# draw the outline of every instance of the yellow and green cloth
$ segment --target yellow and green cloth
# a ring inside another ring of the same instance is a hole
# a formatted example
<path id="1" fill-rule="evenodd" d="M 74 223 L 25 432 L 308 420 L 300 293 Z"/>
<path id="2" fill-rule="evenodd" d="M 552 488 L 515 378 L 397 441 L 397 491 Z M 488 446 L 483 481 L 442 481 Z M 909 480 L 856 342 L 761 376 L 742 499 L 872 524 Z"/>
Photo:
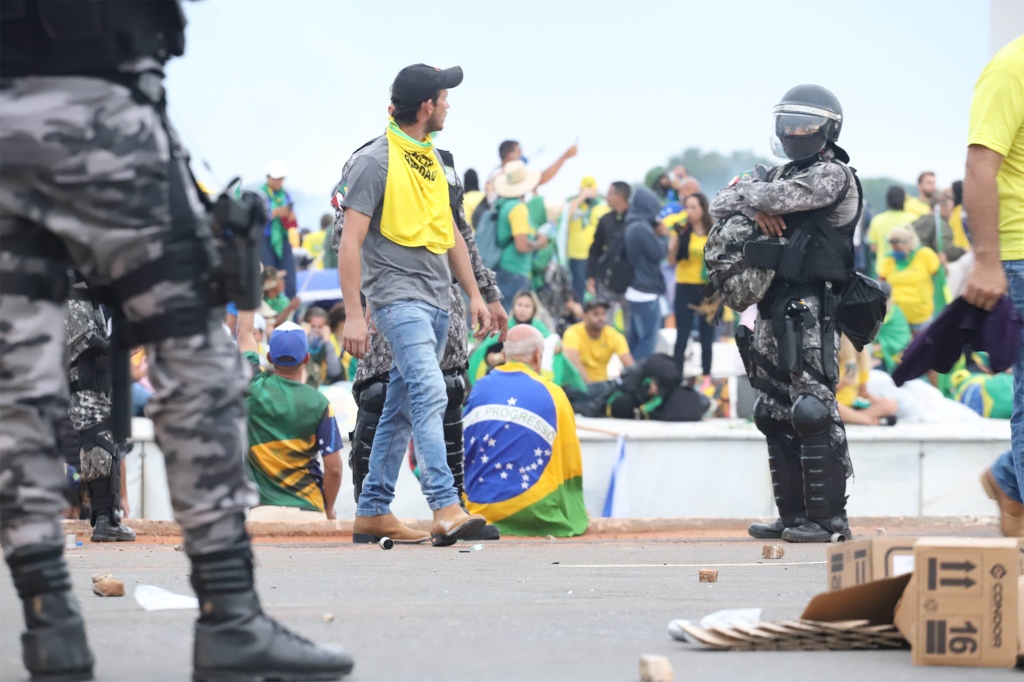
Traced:
<path id="1" fill-rule="evenodd" d="M 341 450 L 342 440 L 330 402 L 322 393 L 305 384 L 289 380 L 261 368 L 257 353 L 247 352 L 243 355 L 251 366 L 254 375 L 246 395 L 248 414 L 247 426 L 249 447 L 245 462 L 246 471 L 259 490 L 261 504 L 324 512 L 323 475 L 317 455 L 324 456 Z"/>
<path id="2" fill-rule="evenodd" d="M 386 130 L 388 145 L 388 167 L 380 226 L 381 234 L 396 244 L 409 247 L 423 247 L 435 254 L 444 254 L 455 245 L 454 231 L 447 179 L 430 139 L 417 141 L 401 131 L 392 118 Z"/>
<path id="3" fill-rule="evenodd" d="M 475 385 L 465 410 L 464 421 L 466 488 L 466 506 L 470 513 L 481 514 L 505 535 L 568 537 L 584 533 L 588 525 L 582 486 L 582 460 L 573 410 L 563 390 L 539 376 L 523 363 L 511 362 L 497 368 Z"/>

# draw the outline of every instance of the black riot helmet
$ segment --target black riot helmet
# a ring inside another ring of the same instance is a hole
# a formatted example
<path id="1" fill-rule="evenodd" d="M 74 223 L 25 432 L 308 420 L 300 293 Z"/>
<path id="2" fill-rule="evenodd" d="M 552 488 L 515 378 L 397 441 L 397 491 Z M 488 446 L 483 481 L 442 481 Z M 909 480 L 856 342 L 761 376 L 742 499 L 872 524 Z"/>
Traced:
<path id="1" fill-rule="evenodd" d="M 834 144 L 838 140 L 843 120 L 841 105 L 833 93 L 822 86 L 806 84 L 792 87 L 773 109 L 773 131 L 771 140 L 773 153 L 782 158 L 798 161 L 812 158 L 825 149 L 829 143 Z"/>

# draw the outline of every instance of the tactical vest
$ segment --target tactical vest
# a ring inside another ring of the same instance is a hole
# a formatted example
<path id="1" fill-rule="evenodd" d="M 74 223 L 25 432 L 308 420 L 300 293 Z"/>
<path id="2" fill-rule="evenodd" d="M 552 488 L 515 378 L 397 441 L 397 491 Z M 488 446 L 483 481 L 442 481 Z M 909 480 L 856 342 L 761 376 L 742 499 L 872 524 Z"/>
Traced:
<path id="1" fill-rule="evenodd" d="M 116 76 L 119 66 L 142 57 L 151 57 L 161 62 L 183 54 L 185 43 L 184 30 L 186 19 L 177 0 L 77 0 L 73 3 L 49 0 L 4 0 L 0 5 L 0 77 L 44 75 L 90 75 L 102 77 Z"/>
<path id="2" fill-rule="evenodd" d="M 835 201 L 827 206 L 812 210 L 786 214 L 785 218 L 787 241 L 783 244 L 771 241 L 749 242 L 744 248 L 744 253 L 752 264 L 775 270 L 772 288 L 781 285 L 795 286 L 801 284 L 831 282 L 836 285 L 841 285 L 849 281 L 854 273 L 854 252 L 853 235 L 863 209 L 863 198 L 859 181 L 854 170 L 850 169 L 858 194 L 857 210 L 852 220 L 838 226 L 829 225 L 828 217 L 847 197 L 851 187 L 848 175 L 846 184 Z"/>

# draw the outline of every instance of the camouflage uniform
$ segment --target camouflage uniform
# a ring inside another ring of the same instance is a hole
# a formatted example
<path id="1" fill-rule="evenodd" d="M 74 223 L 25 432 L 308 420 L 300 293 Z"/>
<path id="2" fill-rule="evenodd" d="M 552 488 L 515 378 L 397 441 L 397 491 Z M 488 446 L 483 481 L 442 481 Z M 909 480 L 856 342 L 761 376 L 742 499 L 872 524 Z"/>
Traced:
<path id="1" fill-rule="evenodd" d="M 358 503 L 362 477 L 365 473 L 378 420 L 383 407 L 387 379 L 394 363 L 391 350 L 385 338 L 371 327 L 368 352 L 358 363 L 354 380 L 353 394 L 359 409 L 356 428 L 349 438 L 353 444 L 349 462 L 356 482 L 354 494 Z M 450 288 L 449 333 L 440 367 L 445 376 L 449 400 L 449 405 L 445 413 L 445 437 L 449 463 L 461 495 L 463 483 L 462 474 L 462 431 L 461 412 L 465 394 L 465 381 L 463 376 L 468 366 L 468 332 L 461 288 L 454 281 Z M 450 184 L 454 178 L 453 212 L 458 227 L 466 242 L 475 278 L 484 301 L 489 304 L 501 299 L 494 272 L 485 267 L 477 249 L 473 230 L 466 218 L 463 205 L 464 190 L 458 174 L 453 171 L 448 174 Z M 336 207 L 332 244 L 335 253 L 339 252 L 345 212 Z M 361 152 L 357 151 L 344 166 L 342 175 L 346 178 L 353 161 Z"/>
<path id="2" fill-rule="evenodd" d="M 92 679 L 93 658 L 63 552 L 64 540 L 60 519 L 65 478 L 53 427 L 68 410 L 63 309 L 72 265 L 125 323 L 123 343 L 144 343 L 155 393 L 148 407 L 157 442 L 164 454 L 173 506 L 191 563 L 190 581 L 200 601 L 193 656 L 194 680 L 301 676 L 335 679 L 353 667 L 348 654 L 327 651 L 287 631 L 262 613 L 254 588 L 252 550 L 244 525 L 245 511 L 259 500 L 242 467 L 247 444 L 243 394 L 249 382 L 241 357 L 221 322 L 221 311 L 211 302 L 211 267 L 221 262 L 206 213 L 187 168 L 187 159 L 165 117 L 161 64 L 184 50 L 184 16 L 177 2 L 115 3 L 83 0 L 75 3 L 37 2 L 5 3 L 0 27 L 5 45 L 0 83 L 0 435 L 0 542 L 23 608 L 22 660 L 35 679 Z"/>
<path id="3" fill-rule="evenodd" d="M 800 525 L 808 518 L 820 520 L 825 517 L 842 516 L 845 524 L 845 478 L 853 474 L 844 430 L 835 396 L 839 334 L 834 321 L 823 313 L 821 296 L 805 292 L 795 296 L 806 308 L 802 318 L 802 372 L 780 371 L 779 341 L 773 324 L 771 306 L 762 302 L 752 337 L 739 334 L 738 339 L 752 385 L 760 393 L 755 410 L 755 423 L 768 438 L 770 463 L 776 500 L 782 519 Z M 750 220 L 758 212 L 784 216 L 830 207 L 825 220 L 831 228 L 845 228 L 860 216 L 861 196 L 852 171 L 827 151 L 812 165 L 791 164 L 770 169 L 759 168 L 718 193 L 710 207 L 711 215 L 720 221 L 741 214 Z M 815 470 L 815 476 L 824 469 L 829 480 L 823 487 L 805 475 L 808 437 L 800 432 L 803 424 L 797 401 L 823 406 L 822 423 L 828 424 L 818 439 L 827 452 Z M 792 299 L 776 278 L 768 295 L 780 290 L 780 298 Z M 747 271 L 743 285 L 756 290 L 759 278 Z M 821 283 L 825 297 L 833 297 L 832 283 Z M 762 270 L 769 279 L 775 274 L 770 270 Z"/>
<path id="4" fill-rule="evenodd" d="M 44 271 L 43 258 L 24 259 L 25 249 L 7 250 L 15 242 L 29 247 L 55 240 L 94 289 L 102 287 L 160 258 L 171 225 L 166 170 L 172 162 L 184 169 L 184 152 L 166 132 L 155 107 L 137 101 L 128 87 L 95 77 L 31 77 L 18 79 L 0 92 L 4 115 L 0 123 L 0 143 L 4 147 L 0 191 L 0 272 L 9 277 L 17 263 Z M 242 532 L 243 511 L 258 501 L 243 472 L 240 458 L 246 447 L 242 394 L 247 384 L 237 350 L 224 332 L 216 311 L 208 312 L 208 332 L 147 345 L 155 394 L 151 409 L 157 441 L 165 456 L 177 521 L 182 525 L 189 552 L 210 553 L 236 541 Z M 3 452 L 1 469 L 7 481 L 2 492 L 0 535 L 6 555 L 23 544 L 64 542 L 58 520 L 63 480 L 52 428 L 52 414 L 66 408 L 68 396 L 62 362 L 64 322 L 58 303 L 5 294 L 1 299 L 4 391 L 0 403 Z M 201 296 L 194 281 L 162 281 L 145 292 L 119 302 L 129 323 L 142 321 Z M 196 223 L 207 236 L 209 229 L 195 189 L 186 187 Z M 19 503 L 23 499 L 37 500 L 31 507 Z"/>

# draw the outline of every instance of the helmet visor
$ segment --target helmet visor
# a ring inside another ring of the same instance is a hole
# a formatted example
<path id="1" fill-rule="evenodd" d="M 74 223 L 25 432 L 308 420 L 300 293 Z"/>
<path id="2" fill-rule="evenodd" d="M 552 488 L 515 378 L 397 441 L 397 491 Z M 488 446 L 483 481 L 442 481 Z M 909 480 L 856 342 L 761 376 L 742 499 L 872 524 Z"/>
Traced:
<path id="1" fill-rule="evenodd" d="M 808 113 L 776 112 L 774 116 L 771 143 L 773 153 L 780 158 L 787 158 L 795 161 L 809 158 L 822 151 L 827 143 L 828 117 Z"/>

